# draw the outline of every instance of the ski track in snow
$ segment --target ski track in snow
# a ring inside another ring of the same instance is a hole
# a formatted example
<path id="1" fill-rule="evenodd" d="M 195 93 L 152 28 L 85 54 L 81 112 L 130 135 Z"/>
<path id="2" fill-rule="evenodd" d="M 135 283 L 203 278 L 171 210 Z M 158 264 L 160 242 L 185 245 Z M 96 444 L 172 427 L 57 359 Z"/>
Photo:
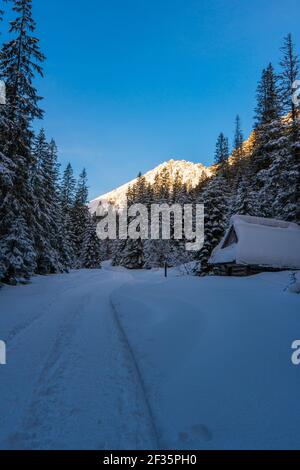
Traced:
<path id="1" fill-rule="evenodd" d="M 30 313 L 30 304 L 37 305 L 36 299 L 40 298 L 45 278 L 31 285 L 17 288 L 24 291 L 20 303 L 19 321 L 6 333 L 8 350 L 8 365 L 0 369 L 0 399 L 4 405 L 0 418 L 0 449 L 104 449 L 157 448 L 158 444 L 154 426 L 137 368 L 123 333 L 120 329 L 109 301 L 110 292 L 132 279 L 129 273 L 103 270 L 94 272 L 88 271 L 74 272 L 68 275 L 47 277 L 47 286 L 52 283 L 54 292 L 45 295 L 38 312 Z M 6 288 L 1 294 L 1 311 L 7 318 L 15 300 L 10 294 L 10 288 Z M 3 314 L 0 318 L 0 332 L 3 337 L 1 325 Z"/>
<path id="2" fill-rule="evenodd" d="M 124 341 L 126 348 L 130 355 L 136 371 L 137 379 L 140 384 L 142 388 L 145 401 L 145 404 L 147 408 L 147 413 L 151 423 L 152 427 L 153 435 L 155 436 L 156 444 L 156 449 L 158 449 L 160 440 L 159 434 L 156 425 L 155 420 L 150 402 L 147 391 L 141 371 L 138 363 L 136 359 L 131 346 L 129 342 L 124 329 L 120 321 L 118 312 L 114 304 L 112 297 L 110 299 L 110 303 L 115 315 L 115 319 Z"/>

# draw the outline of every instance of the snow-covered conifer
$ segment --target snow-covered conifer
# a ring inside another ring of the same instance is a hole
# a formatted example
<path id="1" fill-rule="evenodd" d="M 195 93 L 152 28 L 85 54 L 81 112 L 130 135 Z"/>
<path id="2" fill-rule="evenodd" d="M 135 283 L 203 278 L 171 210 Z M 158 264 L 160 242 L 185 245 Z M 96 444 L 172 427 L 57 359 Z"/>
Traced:
<path id="1" fill-rule="evenodd" d="M 96 227 L 97 224 L 95 215 L 94 217 L 90 217 L 85 228 L 85 230 L 82 248 L 81 255 L 81 267 L 88 269 L 97 269 L 101 268 L 102 253 L 101 252 L 101 243 L 97 236 Z"/>

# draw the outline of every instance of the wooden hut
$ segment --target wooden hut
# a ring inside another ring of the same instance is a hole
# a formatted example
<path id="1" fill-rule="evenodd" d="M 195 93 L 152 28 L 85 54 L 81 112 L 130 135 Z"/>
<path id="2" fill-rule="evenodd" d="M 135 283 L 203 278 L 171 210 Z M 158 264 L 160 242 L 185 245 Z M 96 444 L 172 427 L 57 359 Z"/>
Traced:
<path id="1" fill-rule="evenodd" d="M 258 217 L 235 215 L 231 218 L 229 228 L 220 243 L 214 250 L 209 261 L 214 267 L 215 274 L 226 275 L 249 275 L 264 271 L 296 270 L 300 269 L 300 225 L 279 220 Z"/>

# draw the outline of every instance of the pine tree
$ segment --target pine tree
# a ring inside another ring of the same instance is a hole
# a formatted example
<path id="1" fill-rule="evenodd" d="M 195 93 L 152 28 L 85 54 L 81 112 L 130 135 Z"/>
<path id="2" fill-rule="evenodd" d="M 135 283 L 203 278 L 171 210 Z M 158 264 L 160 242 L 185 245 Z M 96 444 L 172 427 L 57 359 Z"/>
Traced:
<path id="1" fill-rule="evenodd" d="M 47 177 L 47 181 L 46 185 L 48 194 L 47 197 L 51 224 L 50 225 L 49 237 L 52 245 L 58 254 L 58 264 L 56 268 L 59 271 L 68 269 L 72 267 L 72 261 L 73 253 L 71 243 L 68 232 L 65 226 L 65 218 L 62 210 L 60 197 L 59 174 L 59 168 L 57 152 L 57 147 L 54 139 L 51 139 L 48 148 L 48 153 L 45 168 Z"/>
<path id="2" fill-rule="evenodd" d="M 234 144 L 233 143 L 234 151 L 236 152 L 240 152 L 242 151 L 243 143 L 244 139 L 243 134 L 241 127 L 241 120 L 239 115 L 236 116 L 235 125 Z"/>
<path id="3" fill-rule="evenodd" d="M 71 216 L 74 236 L 75 258 L 76 267 L 81 267 L 80 260 L 81 260 L 81 256 L 85 234 L 90 222 L 90 215 L 89 210 L 87 205 L 88 201 L 87 172 L 84 168 L 79 177 L 75 196 L 75 200 L 74 205 L 71 212 Z"/>
<path id="4" fill-rule="evenodd" d="M 0 279 L 7 283 L 14 284 L 28 280 L 34 272 L 36 268 L 36 256 L 33 244 L 26 225 L 25 219 L 20 211 L 19 202 L 12 193 L 6 195 L 3 205 L 6 207 L 5 216 L 1 219 L 0 236 L 0 251 L 1 255 L 0 262 Z"/>
<path id="5" fill-rule="evenodd" d="M 185 187 L 183 183 L 183 179 L 181 173 L 177 170 L 175 174 L 175 175 L 172 187 L 171 195 L 171 199 L 172 203 L 179 203 L 182 198 L 183 187 L 184 188 Z"/>
<path id="6" fill-rule="evenodd" d="M 233 162 L 232 170 L 234 173 L 232 180 L 232 185 L 235 191 L 237 189 L 241 176 L 243 172 L 244 158 L 245 154 L 244 153 L 244 138 L 243 133 L 241 127 L 241 121 L 239 115 L 237 115 L 235 121 L 235 127 L 233 147 L 232 156 L 232 164 Z"/>
<path id="7" fill-rule="evenodd" d="M 62 180 L 61 185 L 61 204 L 64 211 L 65 212 L 70 212 L 74 204 L 75 200 L 75 192 L 76 182 L 71 164 L 69 163 L 64 171 Z"/>
<path id="8" fill-rule="evenodd" d="M 146 191 L 147 185 L 145 177 L 140 173 L 139 173 L 135 187 L 135 194 L 136 200 L 138 203 L 142 203 L 143 202 L 146 195 Z"/>
<path id="9" fill-rule="evenodd" d="M 282 53 L 282 58 L 280 63 L 281 67 L 280 80 L 280 86 L 281 98 L 284 112 L 290 115 L 293 123 L 294 141 L 297 139 L 297 120 L 299 112 L 295 104 L 292 99 L 292 96 L 294 92 L 293 84 L 299 77 L 299 58 L 295 52 L 295 48 L 291 34 L 288 34 L 284 39 L 284 43 L 281 49 Z"/>
<path id="10" fill-rule="evenodd" d="M 299 222 L 300 220 L 300 175 L 299 152 L 300 145 L 299 122 L 299 111 L 292 101 L 293 86 L 293 82 L 297 79 L 299 70 L 299 61 L 298 57 L 295 53 L 291 35 L 289 34 L 284 41 L 284 45 L 282 49 L 283 56 L 281 62 L 281 72 L 279 78 L 279 88 L 278 92 L 280 97 L 281 113 L 285 113 L 285 116 L 272 120 L 267 126 L 263 126 L 260 132 L 262 136 L 260 140 L 264 144 L 259 146 L 261 152 L 268 163 L 257 175 L 259 194 L 259 199 L 264 208 L 265 212 L 270 216 L 280 218 L 285 220 Z M 254 160 L 255 162 L 257 157 L 255 153 Z"/>
<path id="11" fill-rule="evenodd" d="M 85 228 L 85 232 L 83 242 L 81 256 L 81 267 L 88 269 L 101 269 L 101 261 L 102 257 L 100 239 L 99 241 L 96 230 L 97 221 L 95 216 L 89 218 L 87 225 Z"/>
<path id="12" fill-rule="evenodd" d="M 217 140 L 216 144 L 215 155 L 215 171 L 217 176 L 222 176 L 229 180 L 230 178 L 229 154 L 229 145 L 228 138 L 223 135 L 225 134 L 220 133 Z"/>
<path id="13" fill-rule="evenodd" d="M 134 190 L 134 189 L 130 184 L 127 189 L 126 196 L 127 204 L 129 208 L 132 204 L 134 204 L 135 197 Z"/>
<path id="14" fill-rule="evenodd" d="M 262 73 L 262 76 L 257 88 L 257 105 L 255 111 L 255 127 L 264 126 L 262 125 L 268 124 L 273 121 L 278 120 L 281 114 L 281 105 L 278 86 L 278 78 L 271 63 L 270 63 L 266 70 L 265 68 Z"/>
<path id="15" fill-rule="evenodd" d="M 262 214 L 261 208 L 257 200 L 257 197 L 253 189 L 252 189 L 250 180 L 245 175 L 241 178 L 233 204 L 230 208 L 231 216 L 236 214 L 240 215 L 261 216 L 266 214 Z"/>
<path id="16" fill-rule="evenodd" d="M 160 239 L 156 240 L 149 239 L 144 242 L 144 267 L 147 269 L 158 268 L 162 268 L 167 261 L 171 266 L 171 244 L 169 240 L 164 240 Z"/>
<path id="17" fill-rule="evenodd" d="M 141 269 L 144 265 L 144 240 L 139 239 L 137 240 L 128 239 L 126 240 L 121 240 L 117 243 L 115 245 L 117 251 L 114 256 L 113 261 L 113 265 L 120 265 L 129 269 Z M 136 182 L 128 188 L 127 197 L 128 207 L 133 204 L 142 204 L 149 205 L 150 199 L 149 186 L 144 176 L 140 172 L 137 177 Z M 130 222 L 130 218 L 128 218 L 128 223 Z"/>
<path id="18" fill-rule="evenodd" d="M 194 203 L 192 197 L 187 188 L 187 184 L 183 183 L 183 177 L 180 171 L 177 169 L 173 181 L 172 190 L 170 194 L 170 202 L 173 204 L 180 204 L 182 209 L 182 239 L 175 239 L 175 224 L 174 215 L 171 213 L 171 240 L 169 244 L 168 241 L 162 241 L 164 244 L 163 248 L 165 252 L 165 259 L 170 266 L 174 266 L 191 261 L 194 256 L 194 253 L 188 252 L 185 246 L 186 241 L 184 231 L 184 204 Z M 164 260 L 160 258 L 158 266 L 163 267 Z M 158 247 L 157 245 L 155 252 L 159 253 Z M 157 256 L 153 258 L 159 259 Z"/>
<path id="19" fill-rule="evenodd" d="M 3 204 L 5 200 L 5 196 L 8 192 L 8 188 L 11 188 L 13 184 L 14 175 L 16 171 L 16 166 L 11 159 L 4 154 L 7 152 L 7 143 L 3 138 L 2 140 L 0 135 L 0 140 L 1 144 L 0 149 L 0 217 L 4 215 L 4 210 Z M 0 129 L 2 133 L 8 127 L 8 123 L 6 122 L 4 110 L 2 101 L 0 104 Z M 4 261 L 4 257 L 0 256 L 0 280 L 4 277 L 6 269 L 6 264 Z M 2 23 L 4 14 L 4 10 L 0 7 L 0 24 Z M 3 83 L 4 78 L 2 69 L 0 67 L 0 79 Z M 2 237 L 5 232 L 0 226 L 0 237 Z M 0 52 L 0 61 L 1 59 L 2 49 Z M 0 251 L 0 252 L 2 256 L 2 252 Z M 1 30 L 0 33 L 1 36 Z"/>
<path id="20" fill-rule="evenodd" d="M 54 266 L 57 261 L 57 257 L 52 248 L 49 235 L 49 231 L 51 223 L 51 216 L 48 203 L 48 194 L 47 187 L 48 181 L 47 166 L 46 168 L 49 149 L 44 130 L 42 129 L 33 143 L 33 163 L 31 171 L 31 185 L 33 189 L 34 209 L 34 241 L 37 258 L 37 272 L 41 274 L 53 273 L 55 270 Z"/>
<path id="21" fill-rule="evenodd" d="M 1 51 L 0 62 L 0 71 L 1 77 L 6 81 L 6 94 L 7 102 L 2 111 L 6 119 L 7 126 L 3 129 L 2 138 L 9 142 L 9 156 L 21 154 L 28 162 L 30 158 L 29 151 L 30 145 L 30 141 L 33 136 L 33 132 L 30 125 L 35 118 L 42 119 L 43 113 L 39 106 L 40 98 L 33 84 L 34 75 L 44 76 L 41 65 L 45 58 L 41 52 L 39 46 L 39 40 L 33 34 L 36 28 L 35 22 L 32 17 L 32 0 L 13 0 L 13 10 L 17 15 L 16 19 L 11 21 L 9 33 L 14 36 L 13 39 L 4 44 Z"/>
<path id="22" fill-rule="evenodd" d="M 228 138 L 225 137 L 223 133 L 220 133 L 219 137 L 218 137 L 216 145 L 215 158 L 215 163 L 218 164 L 223 164 L 227 162 L 229 157 L 229 149 Z"/>
<path id="23" fill-rule="evenodd" d="M 119 265 L 120 265 L 129 269 L 142 269 L 144 266 L 144 251 L 143 240 L 140 238 L 136 240 L 130 239 L 129 238 L 126 242 L 123 249 L 119 255 L 120 256 Z"/>
<path id="24" fill-rule="evenodd" d="M 119 266 L 122 258 L 123 251 L 125 250 L 127 243 L 128 240 L 121 240 L 117 239 L 119 240 L 114 240 L 111 245 L 112 247 L 112 266 Z"/>
<path id="25" fill-rule="evenodd" d="M 257 92 L 257 103 L 255 111 L 255 140 L 252 159 L 254 168 L 256 173 L 268 168 L 283 142 L 281 138 L 283 137 L 283 124 L 281 118 L 281 105 L 278 84 L 278 78 L 271 63 L 268 68 L 263 70 L 261 79 L 258 85 Z M 256 179 L 259 181 L 261 176 Z"/>
<path id="26" fill-rule="evenodd" d="M 168 168 L 166 166 L 162 171 L 160 175 L 159 184 L 159 202 L 162 203 L 168 203 L 170 200 L 170 195 L 172 186 L 171 181 L 171 176 Z"/>
<path id="27" fill-rule="evenodd" d="M 284 212 L 288 214 L 289 220 L 294 220 L 300 222 L 300 108 L 293 102 L 292 95 L 294 91 L 293 84 L 299 77 L 299 57 L 296 53 L 291 34 L 288 34 L 284 41 L 282 49 L 282 54 L 280 80 L 280 88 L 283 106 L 290 119 L 286 121 L 286 128 L 289 141 L 289 152 L 285 159 L 285 191 L 281 189 L 282 202 L 284 206 Z"/>
<path id="28" fill-rule="evenodd" d="M 206 275 L 212 270 L 208 262 L 211 255 L 212 251 L 220 241 L 225 231 L 228 221 L 228 190 L 225 178 L 219 176 L 213 178 L 208 181 L 201 195 L 201 200 L 205 207 L 204 245 L 197 256 L 198 262 L 195 271 L 196 274 L 201 275 Z"/>
<path id="29" fill-rule="evenodd" d="M 34 213 L 34 203 L 30 186 L 30 169 L 32 165 L 31 142 L 33 135 L 31 126 L 33 119 L 42 117 L 42 112 L 39 106 L 40 99 L 33 84 L 34 75 L 42 75 L 41 62 L 45 59 L 39 48 L 38 39 L 32 35 L 35 29 L 35 23 L 32 17 L 32 6 L 30 0 L 13 0 L 13 10 L 17 15 L 16 19 L 12 21 L 9 33 L 14 37 L 2 46 L 0 57 L 0 78 L 6 82 L 6 104 L 0 106 L 0 165 L 3 183 L 7 182 L 1 188 L 0 218 L 3 222 L 1 228 L 2 258 L 1 265 L 6 267 L 5 279 L 9 282 L 20 276 L 20 265 L 23 271 L 22 276 L 27 277 L 33 272 L 34 260 L 34 255 L 29 249 L 33 243 L 32 235 L 35 225 L 33 217 Z M 17 245 L 10 242 L 19 233 L 22 239 L 18 245 L 18 264 L 14 256 L 9 256 L 9 250 Z M 15 222 L 15 213 L 22 214 Z M 11 179 L 10 184 L 7 184 L 9 174 Z M 5 240 L 8 245 L 4 246 Z"/>
<path id="30" fill-rule="evenodd" d="M 35 235 L 35 247 L 37 254 L 37 273 L 42 274 L 60 272 L 69 268 L 72 266 L 71 257 L 69 246 L 68 234 L 64 229 L 64 223 L 62 210 L 60 202 L 59 183 L 58 185 L 59 173 L 59 167 L 57 161 L 57 148 L 53 139 L 48 145 L 44 130 L 42 129 L 34 141 L 33 150 L 34 163 L 32 170 L 32 185 L 34 194 L 35 210 L 35 219 L 36 226 L 34 231 Z"/>
<path id="31" fill-rule="evenodd" d="M 61 224 L 59 236 L 61 240 L 64 240 L 65 248 L 65 264 L 67 268 L 75 267 L 76 262 L 75 247 L 75 237 L 73 227 L 72 213 L 75 201 L 75 192 L 76 182 L 71 164 L 69 163 L 64 171 L 60 185 L 60 210 L 62 223 Z"/>
<path id="32" fill-rule="evenodd" d="M 128 206 L 137 203 L 145 204 L 149 203 L 150 196 L 149 189 L 149 185 L 146 180 L 146 178 L 141 174 L 143 173 L 139 173 L 136 180 L 134 184 L 128 187 L 127 194 L 127 198 Z"/>
<path id="33" fill-rule="evenodd" d="M 153 202 L 158 203 L 167 203 L 170 201 L 171 197 L 172 186 L 171 177 L 169 170 L 166 165 L 162 170 L 155 175 L 154 182 L 152 188 L 152 194 Z"/>

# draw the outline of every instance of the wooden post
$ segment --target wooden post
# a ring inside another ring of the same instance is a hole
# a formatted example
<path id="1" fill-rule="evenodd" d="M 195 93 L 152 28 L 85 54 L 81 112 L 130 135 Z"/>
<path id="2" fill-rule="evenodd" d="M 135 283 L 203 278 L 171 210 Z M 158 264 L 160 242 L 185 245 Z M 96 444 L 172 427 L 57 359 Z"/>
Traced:
<path id="1" fill-rule="evenodd" d="M 165 278 L 167 278 L 168 274 L 167 270 L 168 268 L 166 260 L 164 263 L 164 268 Z"/>

